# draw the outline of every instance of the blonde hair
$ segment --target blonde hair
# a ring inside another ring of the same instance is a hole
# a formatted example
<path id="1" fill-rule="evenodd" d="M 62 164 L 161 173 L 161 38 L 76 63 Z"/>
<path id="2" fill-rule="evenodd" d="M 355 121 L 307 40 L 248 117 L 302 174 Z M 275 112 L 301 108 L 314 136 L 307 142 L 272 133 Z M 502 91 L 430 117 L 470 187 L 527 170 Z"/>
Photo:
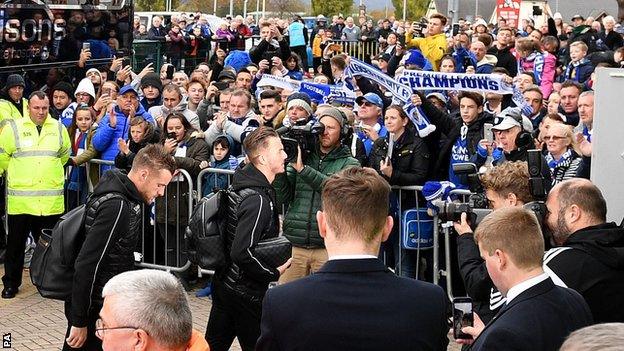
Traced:
<path id="1" fill-rule="evenodd" d="M 502 251 L 509 256 L 511 260 L 518 269 L 534 269 L 542 266 L 544 250 L 544 240 L 540 226 L 534 213 L 521 207 L 509 207 L 499 209 L 489 214 L 479 225 L 476 230 L 474 237 L 475 241 L 483 251 L 487 252 L 491 257 L 497 249 Z"/>
<path id="2" fill-rule="evenodd" d="M 581 49 L 582 51 L 586 52 L 588 51 L 588 47 L 584 42 L 580 41 L 577 41 L 570 44 L 570 48 L 575 47 L 577 47 Z"/>
<path id="3" fill-rule="evenodd" d="M 488 169 L 480 178 L 482 184 L 485 189 L 489 189 L 504 197 L 511 193 L 515 195 L 518 200 L 527 203 L 533 200 L 529 187 L 529 174 L 527 162 L 517 161 L 514 162 L 505 162 L 495 167 Z"/>

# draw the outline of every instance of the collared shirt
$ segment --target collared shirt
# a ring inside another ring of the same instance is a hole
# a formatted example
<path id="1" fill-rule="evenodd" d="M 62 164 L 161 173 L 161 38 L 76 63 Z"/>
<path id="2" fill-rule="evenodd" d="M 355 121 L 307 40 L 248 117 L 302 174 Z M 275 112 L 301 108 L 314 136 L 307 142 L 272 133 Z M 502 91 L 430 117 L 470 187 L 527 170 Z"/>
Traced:
<path id="1" fill-rule="evenodd" d="M 536 285 L 549 278 L 549 276 L 544 272 L 537 276 L 524 281 L 514 286 L 508 291 L 506 296 L 507 300 L 508 305 L 514 298 L 518 296 L 525 291 Z"/>
<path id="2" fill-rule="evenodd" d="M 331 256 L 327 259 L 332 260 L 338 260 L 357 259 L 374 259 L 378 258 L 377 256 L 364 254 L 355 254 L 353 255 L 339 255 Z"/>

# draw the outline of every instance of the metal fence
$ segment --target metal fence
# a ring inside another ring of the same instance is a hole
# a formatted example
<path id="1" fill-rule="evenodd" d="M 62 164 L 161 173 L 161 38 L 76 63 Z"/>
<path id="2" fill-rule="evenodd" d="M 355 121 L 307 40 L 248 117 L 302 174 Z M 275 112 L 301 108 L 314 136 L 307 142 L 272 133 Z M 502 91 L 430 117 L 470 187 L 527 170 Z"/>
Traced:
<path id="1" fill-rule="evenodd" d="M 184 242 L 185 229 L 195 204 L 203 197 L 217 189 L 227 187 L 231 184 L 234 171 L 226 169 L 206 168 L 201 171 L 194 180 L 187 171 L 181 169 L 167 188 L 164 196 L 158 199 L 158 206 L 143 206 L 142 210 L 150 215 L 144 217 L 141 230 L 140 259 L 136 264 L 141 267 L 158 269 L 175 272 L 181 272 L 186 270 L 192 265 L 185 255 Z M 453 266 L 452 257 L 456 254 L 452 251 L 451 238 L 453 234 L 451 222 L 442 222 L 437 215 L 430 217 L 425 216 L 426 209 L 423 205 L 422 186 L 393 187 L 395 224 L 397 228 L 399 249 L 396 268 L 398 276 L 403 273 L 404 255 L 416 255 L 415 266 L 415 277 L 423 277 L 426 269 L 430 273 L 428 277 L 435 284 L 445 285 L 449 298 L 453 298 Z M 90 179 L 90 174 L 99 174 L 102 166 L 110 167 L 114 165 L 113 161 L 93 159 L 86 165 L 90 193 L 98 179 Z M 463 202 L 471 193 L 467 190 L 453 190 L 451 194 L 462 198 Z M 213 271 L 198 267 L 198 275 L 213 274 Z M 175 208 L 174 220 L 170 222 L 168 210 Z M 423 230 L 422 223 L 431 221 L 431 233 L 426 233 L 429 229 L 428 225 Z M 164 209 L 165 224 L 159 220 Z M 160 238 L 165 247 L 157 246 Z M 287 207 L 283 206 L 282 215 L 286 214 Z M 175 198 L 174 206 L 167 202 Z M 408 217 L 415 213 L 415 218 Z"/>

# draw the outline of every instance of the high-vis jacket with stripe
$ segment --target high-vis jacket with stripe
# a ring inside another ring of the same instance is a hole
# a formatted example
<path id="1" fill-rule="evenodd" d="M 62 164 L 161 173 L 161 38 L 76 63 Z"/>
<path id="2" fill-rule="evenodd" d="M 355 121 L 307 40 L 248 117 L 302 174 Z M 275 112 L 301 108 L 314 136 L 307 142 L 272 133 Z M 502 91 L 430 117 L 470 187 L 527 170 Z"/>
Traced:
<path id="1" fill-rule="evenodd" d="M 11 118 L 12 119 L 20 119 L 24 117 L 28 116 L 28 100 L 22 97 L 22 111 L 20 111 L 14 104 L 9 101 L 4 99 L 0 99 L 0 121 Z"/>
<path id="2" fill-rule="evenodd" d="M 43 216 L 59 214 L 64 212 L 64 165 L 68 160 L 70 152 L 70 142 L 67 130 L 60 122 L 48 116 L 44 122 L 39 133 L 36 125 L 29 117 L 16 120 L 8 119 L 4 121 L 2 131 L 0 135 L 0 171 L 7 172 L 7 213 L 12 215 L 25 214 Z"/>

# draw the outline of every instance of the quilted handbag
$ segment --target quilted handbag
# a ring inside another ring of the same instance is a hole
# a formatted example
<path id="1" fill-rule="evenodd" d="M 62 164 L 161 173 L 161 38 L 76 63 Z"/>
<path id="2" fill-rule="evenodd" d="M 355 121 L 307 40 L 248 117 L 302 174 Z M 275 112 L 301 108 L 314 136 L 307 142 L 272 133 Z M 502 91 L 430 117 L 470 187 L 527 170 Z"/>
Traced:
<path id="1" fill-rule="evenodd" d="M 255 249 L 255 255 L 260 261 L 270 266 L 275 268 L 280 266 L 286 262 L 290 258 L 292 253 L 291 248 L 291 244 L 287 238 L 282 236 L 281 236 L 259 241 Z"/>

